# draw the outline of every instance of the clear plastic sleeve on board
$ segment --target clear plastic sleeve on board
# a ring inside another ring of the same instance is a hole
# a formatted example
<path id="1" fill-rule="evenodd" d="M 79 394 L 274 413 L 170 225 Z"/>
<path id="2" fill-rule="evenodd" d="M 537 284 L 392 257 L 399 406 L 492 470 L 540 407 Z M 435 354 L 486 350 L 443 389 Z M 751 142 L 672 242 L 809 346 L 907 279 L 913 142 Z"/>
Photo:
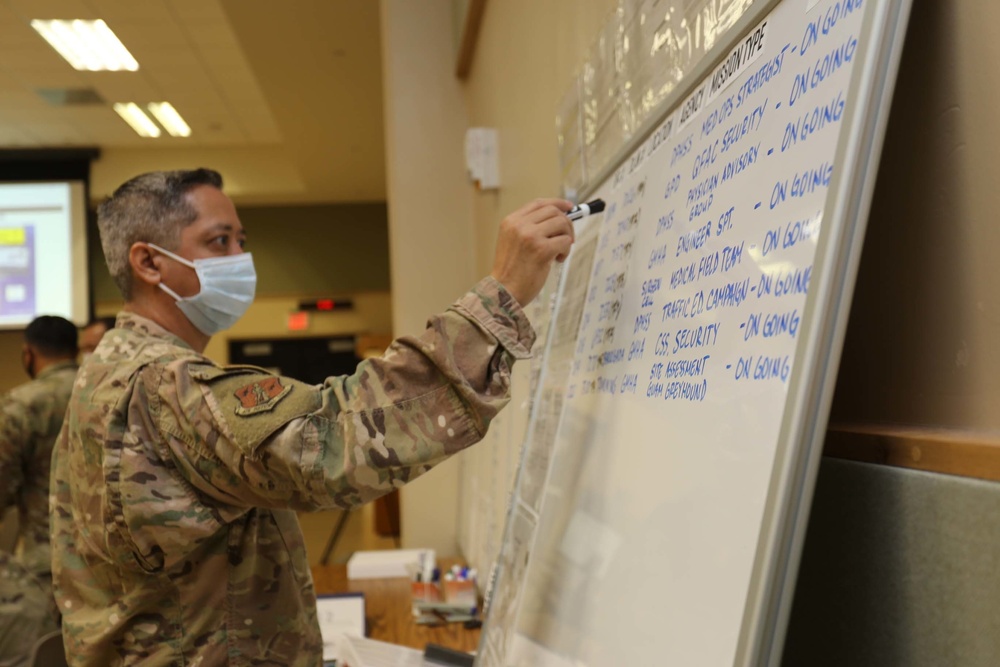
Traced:
<path id="1" fill-rule="evenodd" d="M 640 127 L 678 85 L 694 66 L 752 5 L 753 0 L 693 0 L 681 4 L 660 0 L 623 0 L 621 13 L 623 66 L 625 79 L 623 104 L 635 128 Z"/>
<path id="2" fill-rule="evenodd" d="M 582 116 L 579 76 L 575 76 L 564 97 L 556 118 L 557 144 L 559 155 L 561 174 L 562 194 L 565 198 L 575 199 L 586 184 L 586 172 L 583 153 Z"/>
<path id="3" fill-rule="evenodd" d="M 633 129 L 621 103 L 624 81 L 621 42 L 621 11 L 619 8 L 605 25 L 589 51 L 581 73 L 582 123 L 585 165 L 588 180 L 605 167 L 618 149 L 630 136 Z"/>

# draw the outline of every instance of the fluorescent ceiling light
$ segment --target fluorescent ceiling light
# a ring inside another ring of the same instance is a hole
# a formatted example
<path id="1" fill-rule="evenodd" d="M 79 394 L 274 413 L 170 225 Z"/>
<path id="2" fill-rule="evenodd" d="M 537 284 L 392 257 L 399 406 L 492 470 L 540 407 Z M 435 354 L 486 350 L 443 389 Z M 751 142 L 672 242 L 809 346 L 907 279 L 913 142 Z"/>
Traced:
<path id="1" fill-rule="evenodd" d="M 191 129 L 174 107 L 168 102 L 154 103 L 147 104 L 149 110 L 170 135 L 176 137 L 188 137 L 191 133 Z"/>
<path id="2" fill-rule="evenodd" d="M 135 71 L 139 68 L 138 63 L 103 20 L 90 21 L 78 20 L 32 20 L 31 25 L 53 48 L 77 70 L 99 71 L 103 70 L 118 71 L 122 70 Z"/>
<path id="3" fill-rule="evenodd" d="M 160 137 L 161 131 L 159 128 L 142 110 L 136 103 L 117 103 L 113 105 L 114 110 L 142 137 Z"/>

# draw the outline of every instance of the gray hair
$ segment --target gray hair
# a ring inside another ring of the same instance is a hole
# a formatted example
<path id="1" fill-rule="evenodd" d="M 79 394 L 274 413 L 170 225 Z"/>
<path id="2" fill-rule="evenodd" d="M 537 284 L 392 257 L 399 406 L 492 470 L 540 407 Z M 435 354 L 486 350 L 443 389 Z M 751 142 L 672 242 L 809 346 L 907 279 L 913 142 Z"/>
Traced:
<path id="1" fill-rule="evenodd" d="M 133 244 L 139 242 L 153 243 L 169 250 L 176 250 L 179 244 L 180 230 L 193 222 L 199 214 L 185 198 L 186 193 L 198 185 L 208 185 L 222 190 L 222 176 L 215 170 L 201 169 L 152 172 L 134 177 L 120 186 L 111 196 L 98 207 L 97 221 L 103 250 L 110 274 L 126 301 L 132 296 L 132 276 L 128 253 Z"/>

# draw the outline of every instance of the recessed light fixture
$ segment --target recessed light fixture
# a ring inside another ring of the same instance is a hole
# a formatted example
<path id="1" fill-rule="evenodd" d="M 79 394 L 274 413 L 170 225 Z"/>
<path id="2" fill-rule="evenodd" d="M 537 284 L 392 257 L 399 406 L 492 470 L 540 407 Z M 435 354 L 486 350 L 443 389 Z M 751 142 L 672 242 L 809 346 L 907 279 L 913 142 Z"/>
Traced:
<path id="1" fill-rule="evenodd" d="M 191 133 L 191 129 L 174 107 L 168 102 L 155 102 L 147 105 L 149 110 L 170 135 L 176 137 L 188 137 Z"/>
<path id="2" fill-rule="evenodd" d="M 143 137 L 159 137 L 161 133 L 160 129 L 143 111 L 136 103 L 117 103 L 113 105 L 114 110 L 129 124 L 136 133 Z"/>
<path id="3" fill-rule="evenodd" d="M 78 20 L 32 20 L 31 25 L 53 48 L 77 70 L 88 71 L 136 71 L 140 67 L 135 59 L 103 20 L 88 21 Z"/>

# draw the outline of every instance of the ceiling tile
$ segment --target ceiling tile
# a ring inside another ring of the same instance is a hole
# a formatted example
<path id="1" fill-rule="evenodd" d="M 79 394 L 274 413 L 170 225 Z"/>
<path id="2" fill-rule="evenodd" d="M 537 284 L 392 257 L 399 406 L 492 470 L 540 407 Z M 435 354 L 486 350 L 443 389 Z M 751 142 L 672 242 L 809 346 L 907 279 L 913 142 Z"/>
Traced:
<path id="1" fill-rule="evenodd" d="M 277 125 L 266 103 L 260 104 L 245 104 L 231 105 L 234 118 L 240 122 L 246 129 L 255 128 L 261 129 L 268 128 L 277 128 Z"/>
<path id="2" fill-rule="evenodd" d="M 196 95 L 186 93 L 173 95 L 168 98 L 164 96 L 164 100 L 170 102 L 181 115 L 185 117 L 196 114 L 205 116 L 206 115 L 222 116 L 230 114 L 230 108 L 220 95 L 213 90 Z"/>
<path id="3" fill-rule="evenodd" d="M 253 73 L 242 54 L 237 50 L 225 47 L 211 46 L 198 46 L 197 52 L 202 62 L 212 71 L 225 76 L 236 74 L 253 78 Z"/>
<path id="4" fill-rule="evenodd" d="M 187 70 L 204 68 L 196 53 L 187 45 L 179 47 L 150 49 L 145 56 L 146 69 L 162 75 L 166 71 L 173 70 L 172 75 L 177 76 L 183 76 Z"/>
<path id="5" fill-rule="evenodd" d="M 165 49 L 176 49 L 185 50 L 190 49 L 190 44 L 186 35 L 177 23 L 169 17 L 162 21 L 142 21 L 128 20 L 109 22 L 109 25 L 125 46 L 140 64 L 140 68 L 146 65 L 145 59 L 150 51 L 161 51 Z"/>
<path id="6" fill-rule="evenodd" d="M 33 132 L 39 124 L 49 124 L 65 122 L 66 120 L 64 115 L 60 113 L 51 111 L 51 108 L 42 110 L 16 109 L 6 108 L 2 110 L 3 115 L 7 122 L 20 124 L 26 129 Z"/>
<path id="7" fill-rule="evenodd" d="M 16 90 L 0 92 L 0 109 L 7 110 L 39 110 L 44 111 L 50 106 L 35 94 L 22 88 L 21 90 Z"/>
<path id="8" fill-rule="evenodd" d="M 37 40 L 41 42 L 41 38 L 30 26 L 30 20 L 13 11 L 0 2 L 0 42 L 6 45 L 29 43 L 33 43 Z"/>
<path id="9" fill-rule="evenodd" d="M 196 137 L 200 144 L 209 145 L 245 145 L 247 140 L 242 128 L 234 121 L 228 119 L 228 122 L 206 126 L 196 122 L 192 122 L 192 137 Z"/>
<path id="10" fill-rule="evenodd" d="M 165 132 L 160 137 L 156 139 L 156 143 L 157 147 L 164 148 L 178 149 L 191 148 L 201 144 L 195 132 L 193 131 L 191 136 L 187 137 L 174 137 Z"/>
<path id="11" fill-rule="evenodd" d="M 0 43 L 0 61 L 7 71 L 29 71 L 62 70 L 77 71 L 56 52 L 43 41 L 39 40 L 39 44 L 27 44 L 17 45 Z"/>
<path id="12" fill-rule="evenodd" d="M 7 0 L 8 6 L 14 11 L 29 19 L 77 19 L 94 20 L 101 17 L 83 0 Z"/>
<path id="13" fill-rule="evenodd" d="M 172 15 L 168 10 L 163 0 L 86 0 L 89 5 L 98 13 L 99 17 L 105 19 L 111 26 L 113 21 L 166 21 L 172 19 Z M 26 0 L 32 2 L 35 0 Z"/>
<path id="14" fill-rule="evenodd" d="M 0 0 L 0 145 L 34 146 L 73 142 L 101 146 L 107 157 L 129 153 L 123 178 L 143 170 L 211 163 L 225 169 L 230 186 L 242 196 L 282 201 L 342 199 L 348 193 L 379 191 L 354 182 L 366 179 L 371 169 L 354 168 L 343 187 L 329 175 L 344 171 L 335 154 L 347 135 L 353 143 L 373 143 L 371 155 L 381 155 L 381 133 L 368 129 L 381 118 L 378 2 L 371 0 L 338 1 L 330 0 L 103 0 Z M 140 62 L 139 73 L 77 73 L 29 27 L 29 18 L 103 18 Z M 52 107 L 37 96 L 35 89 L 90 86 L 109 102 L 164 100 L 172 102 L 194 129 L 191 139 L 141 139 L 108 106 Z M 333 109 L 338 119 L 330 130 L 317 108 Z M 94 196 L 105 194 L 98 183 Z M 339 27 L 333 37 L 329 26 Z"/>
<path id="15" fill-rule="evenodd" d="M 186 25 L 186 31 L 196 46 L 208 48 L 223 48 L 232 50 L 235 54 L 239 54 L 239 43 L 228 22 L 224 19 L 193 22 Z"/>
<path id="16" fill-rule="evenodd" d="M 161 94 L 156 87 L 150 84 L 146 75 L 142 70 L 136 72 L 91 72 L 83 73 L 83 77 L 89 86 L 95 89 L 110 105 L 114 103 L 131 101 L 143 104 L 153 101 L 160 101 Z"/>
<path id="17" fill-rule="evenodd" d="M 39 141 L 31 134 L 20 128 L 15 128 L 8 129 L 0 126 L 0 146 L 7 147 L 34 146 L 39 145 Z M 0 116 L 0 124 L 4 123 L 2 115 Z"/>
<path id="18" fill-rule="evenodd" d="M 34 46 L 39 42 L 46 44 L 42 38 L 26 23 L 22 22 L 20 18 L 15 18 L 13 22 L 8 23 L 5 17 L 0 14 L 0 43 L 7 47 L 15 46 L 19 47 Z"/>
<path id="19" fill-rule="evenodd" d="M 237 119 L 251 143 L 273 143 L 281 141 L 281 135 L 276 125 L 271 118 L 269 113 L 261 114 L 237 114 Z"/>
<path id="20" fill-rule="evenodd" d="M 117 126 L 121 124 L 127 127 L 116 113 L 108 106 L 96 106 L 83 105 L 79 106 L 73 106 L 64 108 L 64 116 L 68 122 L 74 123 L 75 125 L 80 126 L 85 124 L 89 126 L 108 126 L 112 125 Z"/>
<path id="21" fill-rule="evenodd" d="M 257 129 L 252 132 L 251 137 L 252 142 L 256 144 L 277 144 L 282 141 L 282 137 L 277 127 L 273 125 L 270 127 Z"/>
<path id="22" fill-rule="evenodd" d="M 36 121 L 31 124 L 30 128 L 33 135 L 47 144 L 55 145 L 78 144 L 87 141 L 87 137 L 69 123 L 54 121 Z"/>
<path id="23" fill-rule="evenodd" d="M 141 139 L 111 108 L 103 109 L 86 109 L 75 110 L 68 115 L 69 119 L 79 127 L 86 127 L 89 138 L 97 145 L 106 146 L 115 146 L 135 144 L 137 139 Z"/>
<path id="24" fill-rule="evenodd" d="M 169 9 L 180 19 L 187 21 L 220 20 L 225 18 L 225 14 L 219 3 L 215 0 L 170 0 Z"/>
<path id="25" fill-rule="evenodd" d="M 142 138 L 137 135 L 132 129 L 122 122 L 120 128 L 115 128 L 93 127 L 90 132 L 90 137 L 94 144 L 103 147 L 112 147 L 116 148 L 121 147 L 138 146 L 143 145 Z"/>
<path id="26" fill-rule="evenodd" d="M 33 91 L 43 88 L 79 88 L 90 87 L 84 74 L 70 68 L 59 68 L 52 70 L 28 71 L 15 71 L 10 73 L 11 79 L 18 81 L 20 85 L 26 89 Z"/>
<path id="27" fill-rule="evenodd" d="M 181 113 L 192 130 L 192 137 L 201 142 L 215 144 L 224 143 L 234 145 L 243 145 L 247 143 L 249 137 L 239 122 L 227 110 L 201 111 L 189 110 Z"/>
<path id="28" fill-rule="evenodd" d="M 143 71 L 151 84 L 163 99 L 170 100 L 174 98 L 185 96 L 189 98 L 205 95 L 218 96 L 215 83 L 208 75 L 200 59 L 190 49 L 165 49 L 150 52 L 146 58 L 147 66 Z"/>
<path id="29" fill-rule="evenodd" d="M 223 97 L 232 104 L 237 105 L 259 106 L 265 104 L 265 100 L 263 96 L 253 84 L 252 80 L 242 80 L 238 77 L 224 78 L 217 79 Z"/>
<path id="30" fill-rule="evenodd" d="M 156 89 L 164 99 L 168 100 L 184 95 L 193 96 L 217 94 L 215 84 L 201 69 L 184 72 L 174 71 L 162 71 L 150 72 L 148 76 Z"/>
<path id="31" fill-rule="evenodd" d="M 6 73 L 0 68 L 0 93 L 16 91 L 23 91 L 24 87 L 20 81 L 15 75 Z"/>

